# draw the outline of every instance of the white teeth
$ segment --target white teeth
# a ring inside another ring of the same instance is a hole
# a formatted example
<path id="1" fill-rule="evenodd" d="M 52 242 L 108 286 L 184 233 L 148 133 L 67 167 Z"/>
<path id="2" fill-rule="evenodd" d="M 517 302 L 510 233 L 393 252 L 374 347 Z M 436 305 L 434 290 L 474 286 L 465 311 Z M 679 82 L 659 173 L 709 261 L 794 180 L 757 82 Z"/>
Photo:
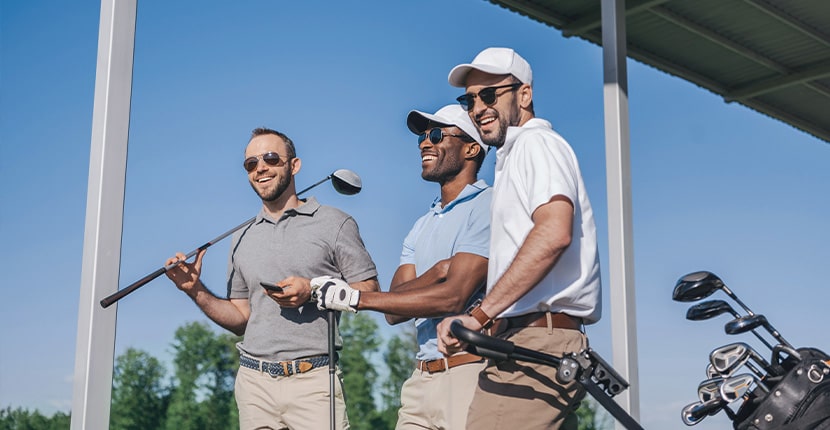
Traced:
<path id="1" fill-rule="evenodd" d="M 269 181 L 273 178 L 269 177 L 264 177 L 266 178 L 261 178 L 256 181 L 260 183 Z"/>
<path id="2" fill-rule="evenodd" d="M 485 118 L 479 121 L 480 124 L 485 125 L 495 121 L 495 119 L 491 117 L 487 117 L 489 118 Z"/>
<path id="3" fill-rule="evenodd" d="M 436 157 L 434 156 L 425 156 L 423 157 L 422 158 L 422 162 L 431 161 L 436 159 Z"/>

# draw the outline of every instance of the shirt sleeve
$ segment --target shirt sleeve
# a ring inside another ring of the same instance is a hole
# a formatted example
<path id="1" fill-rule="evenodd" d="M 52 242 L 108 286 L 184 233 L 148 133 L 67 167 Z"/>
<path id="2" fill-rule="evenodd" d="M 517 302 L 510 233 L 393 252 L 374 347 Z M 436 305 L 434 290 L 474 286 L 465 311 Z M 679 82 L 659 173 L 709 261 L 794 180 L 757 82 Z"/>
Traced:
<path id="1" fill-rule="evenodd" d="M 337 236 L 335 247 L 335 262 L 341 274 L 348 283 L 360 282 L 377 276 L 377 272 L 376 267 L 369 254 L 360 236 L 357 224 L 352 217 L 348 217 L 344 221 Z"/>
<path id="2" fill-rule="evenodd" d="M 516 158 L 523 173 L 521 177 L 527 198 L 526 204 L 531 214 L 540 206 L 549 202 L 552 197 L 559 195 L 566 197 L 576 206 L 577 200 L 577 176 L 574 155 L 565 141 L 553 136 L 545 136 L 540 133 L 527 133 L 521 143 L 514 148 Z"/>
<path id="3" fill-rule="evenodd" d="M 454 254 L 460 252 L 475 254 L 485 258 L 489 258 L 490 228 L 490 204 L 493 190 L 489 188 L 482 191 L 472 202 L 474 205 L 470 212 L 463 235 L 459 239 L 458 243 L 454 250 Z"/>

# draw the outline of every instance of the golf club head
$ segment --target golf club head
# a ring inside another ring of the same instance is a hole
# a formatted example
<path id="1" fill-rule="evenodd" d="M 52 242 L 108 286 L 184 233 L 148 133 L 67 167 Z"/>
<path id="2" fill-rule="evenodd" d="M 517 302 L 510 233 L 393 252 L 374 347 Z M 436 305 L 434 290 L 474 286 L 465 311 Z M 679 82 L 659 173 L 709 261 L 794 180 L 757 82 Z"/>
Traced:
<path id="1" fill-rule="evenodd" d="M 717 290 L 722 289 L 724 285 L 721 279 L 712 273 L 707 271 L 700 271 L 688 274 L 679 279 L 674 289 L 672 298 L 676 301 L 683 302 L 690 302 L 699 300 L 709 296 Z"/>
<path id="2" fill-rule="evenodd" d="M 748 345 L 741 342 L 730 344 L 714 349 L 710 354 L 710 362 L 715 370 L 721 375 L 727 376 L 732 374 L 737 368 L 746 363 L 750 356 L 750 349 Z"/>
<path id="3" fill-rule="evenodd" d="M 720 387 L 724 380 L 724 378 L 720 376 L 718 376 L 705 380 L 699 384 L 698 391 L 699 398 L 702 403 L 704 403 L 712 399 L 716 399 L 720 398 Z"/>
<path id="4" fill-rule="evenodd" d="M 744 333 L 752 330 L 760 326 L 763 326 L 768 324 L 766 317 L 762 314 L 740 316 L 731 321 L 727 322 L 724 327 L 725 332 L 731 335 Z"/>
<path id="5" fill-rule="evenodd" d="M 731 403 L 743 397 L 749 391 L 752 384 L 755 383 L 759 386 L 762 386 L 755 375 L 747 374 L 741 374 L 724 379 L 719 387 L 719 396 L 726 402 Z"/>
<path id="6" fill-rule="evenodd" d="M 740 316 L 728 303 L 722 300 L 710 300 L 693 305 L 687 310 L 686 317 L 687 320 L 695 321 L 706 320 L 725 313 L 729 313 L 736 317 Z"/>
<path id="7" fill-rule="evenodd" d="M 330 175 L 333 188 L 340 194 L 349 195 L 353 195 L 359 193 L 362 188 L 362 182 L 360 177 L 355 172 L 345 169 L 338 169 Z"/>
<path id="8" fill-rule="evenodd" d="M 688 405 L 681 410 L 681 420 L 688 426 L 692 426 L 697 424 L 707 416 L 715 414 L 722 409 L 725 403 L 722 399 L 718 398 L 704 402 L 696 402 Z"/>
<path id="9" fill-rule="evenodd" d="M 713 365 L 710 362 L 706 367 L 706 371 L 707 379 L 711 379 L 716 377 L 721 376 L 715 369 Z"/>

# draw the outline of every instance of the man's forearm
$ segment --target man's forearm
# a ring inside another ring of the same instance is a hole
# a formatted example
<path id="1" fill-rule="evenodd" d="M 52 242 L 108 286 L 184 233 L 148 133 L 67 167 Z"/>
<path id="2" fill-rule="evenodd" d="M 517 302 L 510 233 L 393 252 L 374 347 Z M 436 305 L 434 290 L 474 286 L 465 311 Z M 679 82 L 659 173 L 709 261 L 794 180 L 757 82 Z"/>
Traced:
<path id="1" fill-rule="evenodd" d="M 198 286 L 187 294 L 203 312 L 206 316 L 218 325 L 228 330 L 237 335 L 243 335 L 247 326 L 248 316 L 243 314 L 230 300 L 218 298 L 211 292 L 199 281 Z"/>

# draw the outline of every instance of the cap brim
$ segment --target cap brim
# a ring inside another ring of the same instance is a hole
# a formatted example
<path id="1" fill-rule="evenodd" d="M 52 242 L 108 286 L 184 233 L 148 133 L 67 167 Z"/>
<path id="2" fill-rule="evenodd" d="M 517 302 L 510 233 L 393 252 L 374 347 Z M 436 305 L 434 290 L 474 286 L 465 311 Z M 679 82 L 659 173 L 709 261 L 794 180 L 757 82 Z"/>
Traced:
<path id="1" fill-rule="evenodd" d="M 508 75 L 512 73 L 499 67 L 483 65 L 462 64 L 453 68 L 448 75 L 448 81 L 450 85 L 462 88 L 466 87 L 466 77 L 471 70 L 477 70 L 494 75 Z"/>
<path id="2" fill-rule="evenodd" d="M 443 121 L 439 120 L 435 115 L 415 110 L 409 112 L 407 119 L 407 125 L 410 131 L 415 134 L 423 133 L 427 129 L 430 122 L 438 124 L 442 127 L 450 126 L 452 124 L 447 124 Z"/>

